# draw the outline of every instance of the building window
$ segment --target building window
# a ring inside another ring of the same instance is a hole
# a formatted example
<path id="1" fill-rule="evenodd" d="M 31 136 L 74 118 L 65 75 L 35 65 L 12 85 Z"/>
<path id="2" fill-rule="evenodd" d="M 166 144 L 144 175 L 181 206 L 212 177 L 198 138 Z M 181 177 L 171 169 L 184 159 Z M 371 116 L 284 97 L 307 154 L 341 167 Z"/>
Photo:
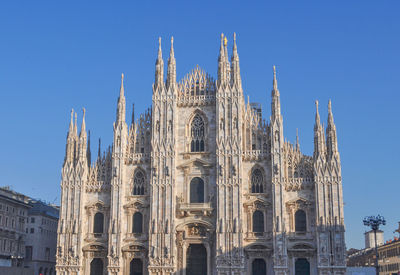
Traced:
<path id="1" fill-rule="evenodd" d="M 94 217 L 94 220 L 93 233 L 103 233 L 104 227 L 104 217 L 103 213 L 99 212 L 97 212 Z"/>
<path id="2" fill-rule="evenodd" d="M 264 192 L 263 187 L 263 175 L 260 169 L 255 169 L 252 171 L 251 178 L 251 192 L 254 193 L 262 193 Z"/>
<path id="3" fill-rule="evenodd" d="M 134 175 L 133 188 L 133 195 L 144 195 L 144 191 L 145 179 L 144 174 L 142 171 L 138 170 L 139 171 L 136 171 Z"/>
<path id="4" fill-rule="evenodd" d="M 35 223 L 35 218 L 33 217 L 31 217 L 31 223 Z"/>
<path id="5" fill-rule="evenodd" d="M 32 259 L 32 246 L 26 246 L 25 249 L 25 258 L 27 261 L 31 261 Z"/>
<path id="6" fill-rule="evenodd" d="M 33 234 L 34 232 L 34 228 L 30 228 L 30 233 Z"/>
<path id="7" fill-rule="evenodd" d="M 50 259 L 50 248 L 46 247 L 45 250 L 45 258 L 48 262 Z"/>
<path id="8" fill-rule="evenodd" d="M 142 233 L 143 223 L 143 217 L 142 213 L 138 212 L 135 212 L 133 216 L 133 224 L 132 233 Z"/>
<path id="9" fill-rule="evenodd" d="M 298 232 L 306 232 L 307 230 L 307 226 L 306 213 L 302 210 L 297 210 L 295 214 L 295 231 Z"/>
<path id="10" fill-rule="evenodd" d="M 204 122 L 202 118 L 199 114 L 196 114 L 192 121 L 191 126 L 191 152 L 202 152 L 204 151 L 205 143 L 204 139 L 205 135 L 205 131 Z"/>
<path id="11" fill-rule="evenodd" d="M 262 212 L 258 210 L 255 210 L 253 214 L 253 232 L 256 233 L 260 233 L 264 232 L 264 216 Z"/>
<path id="12" fill-rule="evenodd" d="M 190 183 L 190 203 L 204 203 L 204 182 L 201 178 L 197 177 L 196 177 L 192 179 Z"/>

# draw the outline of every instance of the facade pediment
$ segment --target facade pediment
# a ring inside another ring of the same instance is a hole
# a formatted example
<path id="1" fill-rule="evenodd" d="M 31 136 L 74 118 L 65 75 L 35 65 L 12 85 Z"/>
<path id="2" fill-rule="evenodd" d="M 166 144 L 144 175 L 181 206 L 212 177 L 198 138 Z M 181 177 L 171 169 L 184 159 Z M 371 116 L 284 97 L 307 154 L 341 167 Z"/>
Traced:
<path id="1" fill-rule="evenodd" d="M 197 158 L 186 162 L 182 164 L 177 167 L 178 169 L 182 169 L 182 170 L 190 168 L 197 166 L 198 167 L 208 168 L 212 167 L 212 163 L 206 161 L 202 159 Z"/>

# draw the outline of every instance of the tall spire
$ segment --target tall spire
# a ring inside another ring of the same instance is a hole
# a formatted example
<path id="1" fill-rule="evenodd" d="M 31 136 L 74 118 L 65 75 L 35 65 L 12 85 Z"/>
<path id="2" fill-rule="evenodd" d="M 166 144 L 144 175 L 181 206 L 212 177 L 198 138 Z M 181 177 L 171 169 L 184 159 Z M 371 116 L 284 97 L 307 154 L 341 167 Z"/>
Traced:
<path id="1" fill-rule="evenodd" d="M 174 39 L 175 38 L 171 37 L 171 44 L 170 55 L 168 61 L 167 82 L 166 80 L 167 88 L 168 88 L 176 83 L 176 61 L 174 55 L 174 50 L 173 43 Z"/>
<path id="2" fill-rule="evenodd" d="M 300 149 L 299 139 L 298 128 L 296 128 L 296 148 L 298 152 Z"/>
<path id="3" fill-rule="evenodd" d="M 66 149 L 66 153 L 65 157 L 64 164 L 68 162 L 72 162 L 74 159 L 74 154 L 76 138 L 75 134 L 74 121 L 74 111 L 72 108 L 71 113 L 71 117 L 69 126 L 69 130 L 67 136 Z"/>
<path id="4" fill-rule="evenodd" d="M 117 124 L 122 123 L 120 122 L 125 122 L 126 110 L 125 100 L 124 91 L 124 75 L 122 72 L 121 77 L 121 81 L 120 94 L 118 99 L 117 110 Z"/>
<path id="5" fill-rule="evenodd" d="M 280 98 L 279 89 L 278 91 L 277 85 L 276 72 L 276 68 L 277 67 L 273 66 L 273 87 L 271 95 L 272 95 L 271 109 L 272 111 L 272 121 L 274 121 L 276 119 L 280 119 L 281 117 Z"/>
<path id="6" fill-rule="evenodd" d="M 101 138 L 99 138 L 98 147 L 98 161 L 102 160 L 101 159 Z"/>
<path id="7" fill-rule="evenodd" d="M 88 166 L 92 165 L 91 164 L 91 156 L 90 143 L 91 133 L 89 129 L 88 136 L 87 151 L 87 158 Z"/>
<path id="8" fill-rule="evenodd" d="M 273 69 L 273 92 L 277 93 L 278 97 L 279 96 L 279 92 L 277 84 L 276 72 L 276 68 L 274 64 Z"/>
<path id="9" fill-rule="evenodd" d="M 85 115 L 86 111 L 84 107 L 82 110 L 83 110 L 83 115 L 81 127 L 80 137 L 85 136 L 86 138 L 86 128 L 85 119 Z"/>
<path id="10" fill-rule="evenodd" d="M 219 51 L 218 64 L 218 84 L 221 85 L 225 84 L 227 80 L 227 66 L 226 59 L 227 59 L 224 47 L 224 41 L 225 41 L 223 32 L 222 34 L 221 32 L 220 53 Z"/>
<path id="11" fill-rule="evenodd" d="M 71 113 L 71 117 L 69 126 L 69 130 L 68 135 L 72 135 L 73 134 L 74 126 L 73 119 L 74 111 L 72 108 Z"/>
<path id="12" fill-rule="evenodd" d="M 75 111 L 75 118 L 74 129 L 74 133 L 75 137 L 79 136 L 77 134 L 78 131 L 77 130 L 77 114 Z"/>
<path id="13" fill-rule="evenodd" d="M 337 140 L 336 127 L 334 123 L 334 121 L 332 111 L 331 100 L 329 100 L 328 107 L 328 120 L 326 132 L 327 146 L 328 157 L 332 157 L 333 155 L 334 154 L 338 152 L 337 144 Z"/>
<path id="14" fill-rule="evenodd" d="M 314 158 L 316 158 L 321 155 L 325 155 L 325 141 L 323 127 L 321 124 L 320 120 L 319 109 L 319 105 L 318 100 L 315 101 L 316 109 L 315 121 L 314 130 Z"/>
<path id="15" fill-rule="evenodd" d="M 237 50 L 236 37 L 236 33 L 234 33 L 232 57 L 231 58 L 231 81 L 232 85 L 238 85 L 240 88 L 241 86 L 241 78 L 240 73 L 239 58 Z"/>
<path id="16" fill-rule="evenodd" d="M 161 37 L 159 37 L 159 43 L 158 56 L 156 62 L 155 81 L 155 86 L 156 88 L 162 86 L 163 82 L 164 67 L 164 63 L 162 57 L 161 41 Z"/>

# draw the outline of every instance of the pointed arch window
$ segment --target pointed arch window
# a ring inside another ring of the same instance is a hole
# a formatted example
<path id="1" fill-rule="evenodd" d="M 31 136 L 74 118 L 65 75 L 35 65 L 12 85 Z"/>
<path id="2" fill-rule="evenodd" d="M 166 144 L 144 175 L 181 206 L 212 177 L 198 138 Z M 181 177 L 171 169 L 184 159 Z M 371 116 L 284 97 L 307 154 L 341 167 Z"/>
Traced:
<path id="1" fill-rule="evenodd" d="M 253 232 L 256 233 L 263 233 L 264 231 L 264 216 L 262 212 L 258 210 L 255 210 L 253 214 Z"/>
<path id="2" fill-rule="evenodd" d="M 135 212 L 133 216 L 133 224 L 132 233 L 142 233 L 143 229 L 143 217 L 142 213 L 138 212 Z"/>
<path id="3" fill-rule="evenodd" d="M 100 212 L 97 212 L 94 217 L 94 220 L 93 233 L 99 233 L 99 234 L 103 233 L 104 229 L 104 214 Z"/>
<path id="4" fill-rule="evenodd" d="M 205 147 L 205 126 L 203 118 L 198 114 L 196 114 L 192 121 L 190 131 L 191 129 L 191 152 L 203 152 Z"/>
<path id="5" fill-rule="evenodd" d="M 104 271 L 103 262 L 101 258 L 95 258 L 91 261 L 90 266 L 90 275 L 99 275 L 103 274 Z"/>
<path id="6" fill-rule="evenodd" d="M 201 178 L 197 177 L 196 177 L 192 179 L 190 183 L 190 203 L 204 203 L 204 182 Z"/>
<path id="7" fill-rule="evenodd" d="M 307 230 L 307 222 L 306 215 L 305 211 L 301 210 L 297 210 L 295 214 L 295 231 L 298 232 L 306 232 Z"/>
<path id="8" fill-rule="evenodd" d="M 251 192 L 254 193 L 264 193 L 263 180 L 263 175 L 260 169 L 255 169 L 252 171 L 251 178 Z"/>
<path id="9" fill-rule="evenodd" d="M 133 195 L 144 195 L 144 191 L 145 191 L 144 187 L 145 183 L 145 177 L 143 172 L 139 170 L 137 170 L 134 175 L 133 186 Z"/>

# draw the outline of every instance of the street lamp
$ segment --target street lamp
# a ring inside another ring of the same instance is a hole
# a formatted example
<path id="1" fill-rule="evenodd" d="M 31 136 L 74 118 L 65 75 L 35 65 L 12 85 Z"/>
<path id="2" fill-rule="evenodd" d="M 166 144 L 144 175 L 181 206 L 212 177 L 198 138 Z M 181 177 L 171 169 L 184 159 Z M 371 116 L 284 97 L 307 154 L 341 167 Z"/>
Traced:
<path id="1" fill-rule="evenodd" d="M 368 216 L 364 218 L 363 222 L 365 226 L 370 226 L 373 231 L 374 231 L 375 243 L 375 254 L 376 258 L 375 259 L 375 263 L 376 275 L 379 275 L 378 258 L 377 240 L 376 233 L 379 228 L 380 225 L 384 225 L 387 223 L 386 222 L 383 216 L 379 215 L 377 216 Z"/>

